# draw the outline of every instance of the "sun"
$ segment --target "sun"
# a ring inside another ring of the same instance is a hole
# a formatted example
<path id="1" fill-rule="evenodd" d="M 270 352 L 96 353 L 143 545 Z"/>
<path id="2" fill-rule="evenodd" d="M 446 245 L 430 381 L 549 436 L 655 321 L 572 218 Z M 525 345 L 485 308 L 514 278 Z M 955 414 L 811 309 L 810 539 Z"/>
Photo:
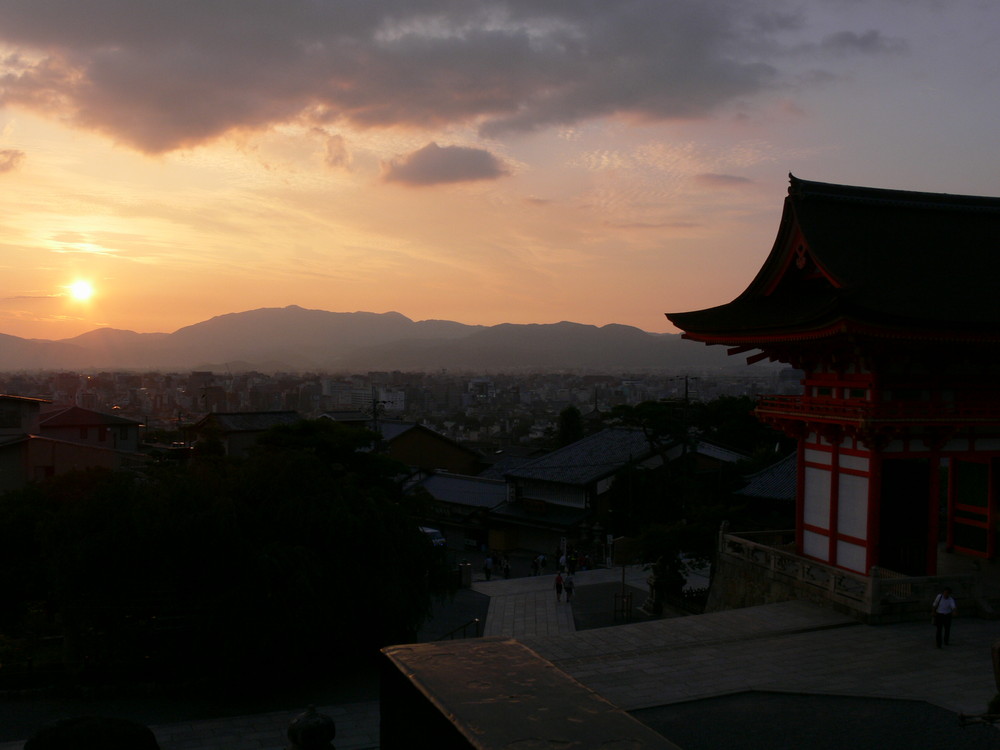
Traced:
<path id="1" fill-rule="evenodd" d="M 94 295 L 94 289 L 91 283 L 85 280 L 77 280 L 68 286 L 70 294 L 74 299 L 81 301 L 87 301 Z"/>

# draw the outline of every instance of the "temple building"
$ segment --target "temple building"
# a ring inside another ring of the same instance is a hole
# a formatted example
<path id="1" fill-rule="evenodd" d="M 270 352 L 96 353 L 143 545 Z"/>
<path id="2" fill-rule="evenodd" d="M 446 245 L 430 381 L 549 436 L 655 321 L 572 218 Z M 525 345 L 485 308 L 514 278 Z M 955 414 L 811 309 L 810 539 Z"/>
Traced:
<path id="1" fill-rule="evenodd" d="M 729 353 L 783 362 L 804 372 L 802 395 L 764 398 L 757 408 L 758 418 L 798 438 L 795 553 L 802 558 L 866 576 L 874 566 L 910 577 L 937 574 L 939 544 L 967 556 L 989 559 L 996 557 L 1000 475 L 1000 198 L 948 195 L 825 184 L 792 177 L 776 239 L 768 257 L 746 290 L 732 302 L 711 309 L 667 315 L 689 340 L 732 347 Z"/>

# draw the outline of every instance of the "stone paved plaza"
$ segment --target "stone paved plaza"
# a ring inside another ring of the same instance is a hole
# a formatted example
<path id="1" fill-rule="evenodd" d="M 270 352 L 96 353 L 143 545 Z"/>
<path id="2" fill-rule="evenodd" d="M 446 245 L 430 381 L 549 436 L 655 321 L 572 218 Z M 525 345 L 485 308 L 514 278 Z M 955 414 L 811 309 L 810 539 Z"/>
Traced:
<path id="1" fill-rule="evenodd" d="M 515 637 L 586 686 L 625 710 L 636 710 L 753 690 L 876 698 L 902 698 L 924 701 L 956 713 L 982 713 L 996 692 L 991 663 L 991 643 L 1000 636 L 1000 621 L 960 618 L 953 624 L 952 645 L 940 651 L 934 648 L 932 626 L 924 622 L 871 627 L 810 603 L 790 602 L 698 616 L 657 620 L 575 632 L 570 604 L 555 601 L 551 575 L 473 583 L 475 590 L 491 597 L 485 635 Z M 283 750 L 287 745 L 285 730 L 296 710 L 152 726 L 163 750 Z M 378 703 L 371 701 L 317 707 L 337 720 L 337 750 L 378 748 Z M 620 569 L 578 572 L 578 587 L 622 581 Z M 645 575 L 639 568 L 625 570 L 628 584 L 642 586 Z M 0 750 L 20 750 L 23 741 L 0 743 Z"/>

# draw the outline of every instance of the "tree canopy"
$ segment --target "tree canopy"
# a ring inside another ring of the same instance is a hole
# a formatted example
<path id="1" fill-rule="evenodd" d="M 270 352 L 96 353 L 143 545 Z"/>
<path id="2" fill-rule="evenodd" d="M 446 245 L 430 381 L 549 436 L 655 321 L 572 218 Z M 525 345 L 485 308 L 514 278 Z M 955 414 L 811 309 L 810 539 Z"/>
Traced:
<path id="1" fill-rule="evenodd" d="M 412 639 L 428 612 L 433 594 L 449 585 L 443 557 L 420 533 L 395 480 L 402 467 L 370 449 L 374 434 L 323 420 L 276 428 L 263 437 L 248 460 L 233 460 L 207 452 L 186 466 L 166 462 L 138 475 L 93 470 L 68 474 L 0 497 L 0 581 L 7 603 L 0 613 L 6 668 L 33 650 L 46 637 L 61 638 L 63 663 L 81 671 L 180 679 L 197 673 L 256 682 L 335 668 L 359 654 L 375 654 L 379 646 Z"/>

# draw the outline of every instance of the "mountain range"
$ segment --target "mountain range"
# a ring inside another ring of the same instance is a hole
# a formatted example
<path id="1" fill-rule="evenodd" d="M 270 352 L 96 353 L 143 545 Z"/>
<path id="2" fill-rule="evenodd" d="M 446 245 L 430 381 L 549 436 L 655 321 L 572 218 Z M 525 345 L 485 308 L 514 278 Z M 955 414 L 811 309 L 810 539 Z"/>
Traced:
<path id="1" fill-rule="evenodd" d="M 223 370 L 364 372 L 372 370 L 515 372 L 560 370 L 602 372 L 657 371 L 745 367 L 745 357 L 727 357 L 725 347 L 710 347 L 682 340 L 678 334 L 653 334 L 631 326 L 612 324 L 599 327 L 575 323 L 470 325 L 441 320 L 414 321 L 399 313 L 333 312 L 292 307 L 264 308 L 218 316 L 170 333 L 141 333 L 104 327 L 64 340 L 26 339 L 0 333 L 0 370 Z"/>

